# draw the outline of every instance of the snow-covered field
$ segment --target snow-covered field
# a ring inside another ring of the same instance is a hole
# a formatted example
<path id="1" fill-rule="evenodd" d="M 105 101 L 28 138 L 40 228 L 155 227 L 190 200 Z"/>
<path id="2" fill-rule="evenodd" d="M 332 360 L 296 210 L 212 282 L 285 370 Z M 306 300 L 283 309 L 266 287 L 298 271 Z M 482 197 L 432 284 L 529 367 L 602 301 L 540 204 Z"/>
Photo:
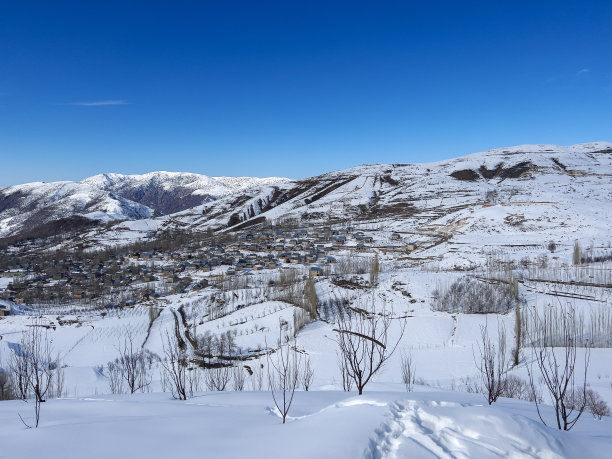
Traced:
<path id="1" fill-rule="evenodd" d="M 41 428 L 25 430 L 18 417 L 20 413 L 27 420 L 30 407 L 22 402 L 2 402 L 0 413 L 0 458 L 69 457 L 107 458 L 111 457 L 154 458 L 238 457 L 337 458 L 518 457 L 545 458 L 578 457 L 606 457 L 609 451 L 612 420 L 596 421 L 587 416 L 572 432 L 562 432 L 546 427 L 539 422 L 531 404 L 506 399 L 488 407 L 479 396 L 434 390 L 422 391 L 407 394 L 400 391 L 370 392 L 360 397 L 337 391 L 298 392 L 288 422 L 283 426 L 268 392 L 243 392 L 201 393 L 186 401 L 174 401 L 166 394 L 139 394 L 132 396 L 95 396 L 47 401 L 44 407 Z"/>
<path id="2" fill-rule="evenodd" d="M 297 345 L 308 355 L 316 372 L 310 392 L 298 391 L 286 425 L 282 423 L 269 392 L 255 390 L 255 376 L 247 376 L 244 392 L 198 392 L 186 401 L 173 400 L 169 393 L 163 393 L 157 368 L 148 394 L 110 395 L 107 375 L 98 368 L 115 358 L 127 329 L 147 349 L 162 356 L 162 332 L 176 326 L 172 310 L 184 305 L 188 320 L 196 322 L 204 310 L 197 298 L 205 298 L 206 293 L 172 296 L 149 330 L 149 308 L 144 306 L 112 313 L 46 314 L 42 319 L 56 328 L 48 331 L 65 367 L 64 397 L 44 402 L 39 429 L 26 429 L 18 417 L 32 421 L 33 405 L 20 401 L 0 402 L 0 457 L 35 457 L 43 452 L 49 457 L 182 457 L 314 457 L 352 458 L 357 457 L 599 457 L 612 446 L 612 418 L 596 419 L 586 412 L 571 433 L 556 430 L 551 406 L 543 407 L 549 428 L 539 421 L 534 404 L 505 398 L 488 407 L 484 394 L 466 394 L 466 381 L 479 376 L 475 365 L 480 327 L 486 323 L 494 329 L 500 323 L 505 325 L 512 345 L 513 314 L 451 314 L 431 311 L 431 291 L 442 278 L 456 278 L 460 273 L 431 272 L 397 267 L 381 274 L 375 291 L 347 293 L 325 280 L 316 283 L 320 300 L 348 293 L 356 305 L 374 303 L 406 318 L 406 329 L 395 355 L 360 396 L 342 391 L 333 325 L 319 320 L 306 325 L 297 335 Z M 236 330 L 236 344 L 245 351 L 276 342 L 279 320 L 291 323 L 294 306 L 278 301 L 257 302 L 256 295 L 252 304 L 197 326 L 198 335 Z M 592 349 L 588 382 L 612 405 L 612 349 Z M 10 354 L 9 343 L 18 343 L 22 332 L 36 319 L 31 315 L 15 315 L 0 320 L 0 354 L 5 362 Z M 400 355 L 411 353 L 419 383 L 414 392 L 406 392 L 401 380 Z M 524 379 L 531 354 L 524 350 L 522 364 L 511 372 Z M 525 292 L 530 303 L 546 303 L 548 295 Z M 398 337 L 398 327 L 391 327 L 391 336 Z M 237 302 L 245 300 L 239 290 Z M 579 305 L 588 309 L 588 301 Z"/>

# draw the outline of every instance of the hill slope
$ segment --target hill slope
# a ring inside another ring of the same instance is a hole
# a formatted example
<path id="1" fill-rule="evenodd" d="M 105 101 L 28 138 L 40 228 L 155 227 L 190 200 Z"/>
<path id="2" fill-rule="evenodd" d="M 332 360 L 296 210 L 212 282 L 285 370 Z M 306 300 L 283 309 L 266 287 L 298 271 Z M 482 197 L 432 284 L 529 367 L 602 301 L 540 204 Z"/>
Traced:
<path id="1" fill-rule="evenodd" d="M 413 164 L 365 165 L 293 182 L 277 183 L 229 194 L 224 197 L 178 213 L 151 221 L 154 227 L 174 225 L 200 230 L 210 227 L 235 229 L 292 219 L 299 225 L 324 224 L 328 222 L 367 223 L 432 241 L 476 234 L 481 239 L 503 233 L 521 239 L 530 234 L 538 238 L 553 237 L 570 240 L 586 232 L 607 235 L 606 219 L 612 194 L 612 143 L 600 142 L 563 147 L 544 145 L 527 145 L 487 151 L 436 163 Z"/>

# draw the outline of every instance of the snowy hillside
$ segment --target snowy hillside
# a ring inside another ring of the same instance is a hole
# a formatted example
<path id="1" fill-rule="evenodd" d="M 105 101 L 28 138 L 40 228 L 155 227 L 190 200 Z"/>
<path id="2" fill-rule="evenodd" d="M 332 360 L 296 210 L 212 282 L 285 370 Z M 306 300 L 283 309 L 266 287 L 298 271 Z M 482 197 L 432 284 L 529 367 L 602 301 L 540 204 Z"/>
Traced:
<path id="1" fill-rule="evenodd" d="M 292 220 L 303 226 L 322 224 L 329 222 L 360 222 L 374 227 L 381 226 L 427 245 L 446 243 L 466 244 L 478 239 L 480 245 L 490 242 L 492 249 L 500 236 L 511 236 L 517 244 L 542 244 L 550 239 L 570 243 L 588 233 L 592 237 L 605 237 L 608 233 L 607 219 L 612 219 L 612 209 L 608 204 L 612 198 L 612 143 L 600 142 L 565 147 L 546 145 L 527 145 L 487 151 L 436 163 L 412 164 L 365 165 L 293 182 L 288 181 L 235 192 L 213 201 L 167 216 L 147 220 L 137 225 L 118 225 L 109 229 L 108 236 L 91 239 L 92 244 L 133 240 L 142 225 L 154 229 L 178 226 L 196 231 L 212 228 L 221 229 L 240 229 Z M 472 261 L 468 250 L 457 262 L 459 267 L 469 266 Z"/>
<path id="2" fill-rule="evenodd" d="M 101 221 L 124 220 L 134 220 L 176 212 L 188 208 L 255 186 L 289 182 L 288 179 L 276 178 L 228 177 L 209 177 L 201 174 L 165 172 L 155 172 L 142 175 L 103 174 L 75 182 L 31 183 L 0 189 L 0 237 L 13 235 L 19 233 L 33 233 L 36 227 L 62 219 L 78 216 Z"/>
<path id="3" fill-rule="evenodd" d="M 492 150 L 442 162 L 412 165 L 366 165 L 294 182 L 271 179 L 245 185 L 241 179 L 197 179 L 193 190 L 217 190 L 217 199 L 175 213 L 84 230 L 77 239 L 63 243 L 61 258 L 48 251 L 57 245 L 12 247 L 0 285 L 0 294 L 13 299 L 0 303 L 11 314 L 0 318 L 0 369 L 21 354 L 29 331 L 43 329 L 60 361 L 61 374 L 42 409 L 40 428 L 29 430 L 22 425 L 33 421 L 32 401 L 0 401 L 0 457 L 31 457 L 49 450 L 52 457 L 76 456 L 191 457 L 330 457 L 336 458 L 475 457 L 606 457 L 612 437 L 612 387 L 612 159 L 612 144 L 602 142 L 565 147 L 529 145 Z M 576 344 L 571 406 L 579 405 L 580 386 L 594 400 L 569 432 L 557 428 L 554 399 L 538 371 L 538 349 L 561 359 L 570 342 Z M 365 336 L 359 317 L 388 325 L 366 345 L 393 352 L 358 396 L 354 379 L 348 378 L 340 344 L 342 336 Z M 273 363 L 285 348 L 301 370 L 295 400 L 284 423 L 271 395 L 281 383 Z M 497 350 L 504 346 L 503 391 L 490 406 L 480 367 L 485 332 Z M 112 373 L 128 341 L 142 354 L 147 382 L 133 394 Z M 185 354 L 187 400 L 175 400 L 176 392 L 165 369 L 171 339 Z M 90 178 L 91 184 L 54 185 L 62 189 L 136 189 L 131 178 L 107 175 Z M 571 339 L 563 341 L 562 324 L 574 324 Z M 176 185 L 190 190 L 193 177 L 176 178 Z M 408 358 L 412 365 L 408 384 L 406 372 Z M 100 441 L 101 431 L 114 441 Z"/>
<path id="4" fill-rule="evenodd" d="M 375 221 L 396 222 L 397 230 L 426 225 L 440 218 L 440 227 L 431 230 L 441 233 L 452 222 L 462 221 L 461 226 L 475 223 L 473 217 L 465 222 L 466 212 L 476 205 L 502 203 L 511 205 L 523 203 L 544 204 L 543 213 L 565 212 L 588 199 L 600 203 L 610 199 L 612 175 L 612 143 L 601 142 L 564 147 L 545 145 L 526 145 L 502 149 L 491 150 L 437 163 L 411 164 L 367 165 L 330 173 L 281 186 L 268 187 L 255 195 L 233 195 L 217 202 L 206 204 L 196 210 L 203 215 L 193 224 L 201 222 L 223 226 L 237 222 L 242 223 L 257 218 L 272 222 L 281 218 L 293 217 L 308 222 L 321 222 L 331 218 Z"/>

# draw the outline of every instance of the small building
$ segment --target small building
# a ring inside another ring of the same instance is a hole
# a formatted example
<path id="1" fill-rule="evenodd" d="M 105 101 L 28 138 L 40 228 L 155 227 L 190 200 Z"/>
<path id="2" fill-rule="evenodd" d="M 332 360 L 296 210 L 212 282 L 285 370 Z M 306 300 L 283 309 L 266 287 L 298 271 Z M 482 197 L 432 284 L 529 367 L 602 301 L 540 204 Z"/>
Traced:
<path id="1" fill-rule="evenodd" d="M 394 232 L 393 234 L 392 232 L 390 239 L 393 240 L 397 240 L 401 239 L 401 237 L 399 233 Z"/>
<path id="2" fill-rule="evenodd" d="M 311 277 L 315 277 L 320 276 L 323 274 L 323 268 L 316 266 L 312 266 L 309 270 L 309 274 Z"/>

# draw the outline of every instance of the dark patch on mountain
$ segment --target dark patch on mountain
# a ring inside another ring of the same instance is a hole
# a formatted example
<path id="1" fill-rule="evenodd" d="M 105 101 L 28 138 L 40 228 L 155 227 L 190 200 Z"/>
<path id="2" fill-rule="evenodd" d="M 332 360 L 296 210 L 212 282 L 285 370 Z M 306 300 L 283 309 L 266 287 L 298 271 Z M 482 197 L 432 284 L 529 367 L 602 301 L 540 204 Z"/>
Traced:
<path id="1" fill-rule="evenodd" d="M 479 179 L 480 175 L 475 171 L 471 169 L 465 169 L 461 170 L 454 171 L 449 175 L 452 177 L 458 180 L 467 181 L 475 181 Z"/>

